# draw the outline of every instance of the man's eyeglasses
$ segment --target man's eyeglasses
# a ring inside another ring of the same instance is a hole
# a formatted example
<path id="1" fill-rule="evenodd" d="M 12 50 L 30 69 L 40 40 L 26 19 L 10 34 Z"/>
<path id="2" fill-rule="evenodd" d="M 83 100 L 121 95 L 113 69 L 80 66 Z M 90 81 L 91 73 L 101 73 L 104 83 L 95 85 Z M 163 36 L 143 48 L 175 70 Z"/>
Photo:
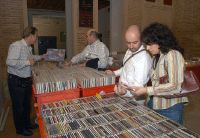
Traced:
<path id="1" fill-rule="evenodd" d="M 132 45 L 133 44 L 134 45 L 138 43 L 140 41 L 135 41 L 131 42 L 126 42 L 127 45 Z"/>

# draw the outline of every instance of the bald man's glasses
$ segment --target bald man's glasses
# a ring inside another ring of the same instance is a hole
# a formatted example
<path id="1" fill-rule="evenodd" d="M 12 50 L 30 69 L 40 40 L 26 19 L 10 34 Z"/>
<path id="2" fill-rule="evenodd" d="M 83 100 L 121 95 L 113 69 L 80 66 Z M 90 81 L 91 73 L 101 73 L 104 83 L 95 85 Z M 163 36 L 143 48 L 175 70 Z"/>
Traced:
<path id="1" fill-rule="evenodd" d="M 127 45 L 134 45 L 138 43 L 140 41 L 135 41 L 131 42 L 126 42 Z"/>

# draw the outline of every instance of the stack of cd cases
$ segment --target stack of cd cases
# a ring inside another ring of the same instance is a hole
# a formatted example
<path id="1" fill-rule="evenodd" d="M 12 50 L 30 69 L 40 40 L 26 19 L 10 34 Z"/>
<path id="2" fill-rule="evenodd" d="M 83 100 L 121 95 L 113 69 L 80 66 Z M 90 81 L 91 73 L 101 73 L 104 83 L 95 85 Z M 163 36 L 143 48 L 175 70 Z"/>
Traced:
<path id="1" fill-rule="evenodd" d="M 47 62 L 46 64 L 43 64 L 39 66 L 35 66 L 33 69 L 33 83 L 36 90 L 36 94 L 40 94 L 54 92 L 66 90 L 73 89 L 77 88 L 77 82 L 76 78 L 74 78 L 71 74 L 67 73 L 67 71 L 61 68 L 59 68 L 55 65 L 52 62 L 51 64 Z"/>
<path id="2" fill-rule="evenodd" d="M 52 138 L 94 138 L 98 137 L 113 138 L 126 138 L 130 137 L 145 138 L 153 137 L 176 138 L 190 138 L 199 137 L 199 135 L 192 132 L 180 125 L 162 116 L 150 109 L 142 105 L 138 105 L 134 100 L 135 99 L 121 97 L 113 93 L 109 93 L 102 97 L 98 97 L 94 96 L 81 98 L 70 100 L 66 100 L 49 103 L 42 104 L 40 108 L 41 108 L 43 122 L 45 129 L 47 137 Z"/>
<path id="3" fill-rule="evenodd" d="M 36 93 L 36 94 L 40 94 L 54 92 L 66 90 L 73 89 L 77 88 L 79 86 L 83 88 L 86 88 L 103 86 L 115 84 L 115 76 L 113 75 L 108 75 L 104 72 L 93 69 L 86 67 L 73 66 L 69 67 L 60 66 L 58 63 L 46 62 L 40 63 L 38 62 L 33 68 L 33 81 Z"/>
<path id="4" fill-rule="evenodd" d="M 83 88 L 87 88 L 103 86 L 111 85 L 115 84 L 115 75 L 109 75 L 102 71 L 99 71 L 91 68 L 85 67 L 78 68 L 76 67 L 72 67 L 77 71 L 72 73 L 71 72 L 72 76 L 76 78 L 82 89 Z"/>

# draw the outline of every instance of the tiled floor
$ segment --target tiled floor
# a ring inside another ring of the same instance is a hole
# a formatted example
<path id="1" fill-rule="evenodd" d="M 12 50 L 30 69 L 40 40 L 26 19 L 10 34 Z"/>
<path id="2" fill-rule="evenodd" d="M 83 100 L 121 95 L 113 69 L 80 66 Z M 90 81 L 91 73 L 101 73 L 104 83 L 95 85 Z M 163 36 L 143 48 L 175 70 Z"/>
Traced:
<path id="1" fill-rule="evenodd" d="M 12 112 L 10 111 L 8 116 L 5 128 L 6 129 L 2 132 L 0 132 L 0 138 L 27 138 L 27 137 L 19 135 L 18 136 L 15 132 L 14 124 L 13 123 Z M 37 129 L 33 131 L 34 133 L 34 135 L 28 137 L 31 138 L 40 138 L 40 136 L 39 129 Z"/>
<path id="2" fill-rule="evenodd" d="M 200 134 L 200 101 L 200 92 L 195 94 L 194 94 L 188 97 L 190 101 L 188 105 L 186 105 L 184 115 L 184 126 L 185 126 L 189 129 L 195 132 Z M 26 138 L 15 133 L 15 129 L 13 124 L 12 113 L 10 110 L 9 115 L 6 123 L 5 130 L 2 132 L 0 132 L 0 138 Z M 40 138 L 39 130 L 37 129 L 35 130 L 34 131 L 34 135 L 32 136 L 29 137 L 31 138 Z"/>

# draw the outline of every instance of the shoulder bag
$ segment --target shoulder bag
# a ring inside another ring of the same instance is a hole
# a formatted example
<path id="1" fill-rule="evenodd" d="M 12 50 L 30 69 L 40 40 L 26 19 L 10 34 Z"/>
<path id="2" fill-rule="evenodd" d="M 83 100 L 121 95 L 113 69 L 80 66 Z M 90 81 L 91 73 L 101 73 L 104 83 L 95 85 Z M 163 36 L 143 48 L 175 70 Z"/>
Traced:
<path id="1" fill-rule="evenodd" d="M 187 96 L 187 95 L 192 93 L 194 92 L 198 92 L 200 88 L 200 84 L 198 79 L 195 74 L 191 70 L 189 71 L 186 70 L 184 73 L 184 82 L 182 84 L 182 88 L 180 92 L 181 93 L 177 93 L 172 95 L 160 95 L 157 97 L 171 98 L 175 98 Z M 168 75 L 165 76 L 160 78 L 159 81 L 160 84 L 164 84 L 169 82 L 168 79 Z M 167 69 L 165 65 L 165 62 L 164 64 L 166 72 L 167 70 Z"/>

